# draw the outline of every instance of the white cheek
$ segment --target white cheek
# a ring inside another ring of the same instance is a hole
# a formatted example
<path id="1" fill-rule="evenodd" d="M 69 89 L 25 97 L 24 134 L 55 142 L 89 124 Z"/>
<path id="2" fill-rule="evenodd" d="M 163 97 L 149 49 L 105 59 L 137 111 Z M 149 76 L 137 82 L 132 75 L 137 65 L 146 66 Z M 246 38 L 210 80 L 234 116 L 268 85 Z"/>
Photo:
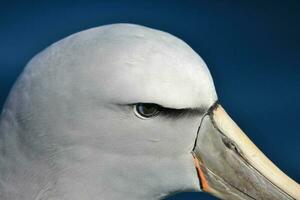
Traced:
<path id="1" fill-rule="evenodd" d="M 132 108 L 119 108 L 119 106 L 112 107 L 91 110 L 89 113 L 81 123 L 85 123 L 86 130 L 80 132 L 84 132 L 86 140 L 91 143 L 88 145 L 93 145 L 102 150 L 116 154 L 129 155 L 127 156 L 142 155 L 150 155 L 164 157 L 174 157 L 185 154 L 189 154 L 192 150 L 197 134 L 197 132 L 202 116 L 186 116 L 181 118 L 175 119 L 159 115 L 153 118 L 145 120 L 140 118 L 135 115 Z"/>

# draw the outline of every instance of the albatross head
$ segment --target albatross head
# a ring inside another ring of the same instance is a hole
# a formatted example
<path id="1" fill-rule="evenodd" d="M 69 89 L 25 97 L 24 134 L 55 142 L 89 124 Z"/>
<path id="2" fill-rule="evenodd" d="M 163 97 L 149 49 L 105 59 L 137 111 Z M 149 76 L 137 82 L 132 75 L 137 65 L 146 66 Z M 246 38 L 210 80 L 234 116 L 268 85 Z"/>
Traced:
<path id="1" fill-rule="evenodd" d="M 230 118 L 219 104 L 211 76 L 204 62 L 186 43 L 167 33 L 137 25 L 123 24 L 116 24 L 95 28 L 72 35 L 52 45 L 32 59 L 15 85 L 3 110 L 0 125 L 1 154 L 0 159 L 0 198 L 6 200 L 58 199 L 73 200 L 106 199 L 160 199 L 179 191 L 206 191 L 222 199 L 248 200 L 253 199 L 300 199 L 299 186 L 271 163 L 250 141 Z"/>

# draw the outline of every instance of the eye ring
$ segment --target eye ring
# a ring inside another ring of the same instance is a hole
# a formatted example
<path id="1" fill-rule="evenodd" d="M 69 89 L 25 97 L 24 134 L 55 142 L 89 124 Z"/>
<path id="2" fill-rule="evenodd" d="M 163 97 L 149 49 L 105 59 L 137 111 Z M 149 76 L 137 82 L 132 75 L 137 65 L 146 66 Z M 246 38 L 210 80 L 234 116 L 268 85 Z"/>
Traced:
<path id="1" fill-rule="evenodd" d="M 160 106 L 156 104 L 150 103 L 138 103 L 134 105 L 134 112 L 136 116 L 142 119 L 148 119 L 157 116 L 160 112 Z"/>

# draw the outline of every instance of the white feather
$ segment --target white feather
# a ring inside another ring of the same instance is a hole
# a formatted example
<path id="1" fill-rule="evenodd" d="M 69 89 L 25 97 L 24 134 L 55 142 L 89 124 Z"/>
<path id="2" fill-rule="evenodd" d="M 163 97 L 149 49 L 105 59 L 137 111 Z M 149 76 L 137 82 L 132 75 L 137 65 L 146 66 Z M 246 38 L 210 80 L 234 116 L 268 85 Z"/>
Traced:
<path id="1" fill-rule="evenodd" d="M 131 107 L 126 105 L 141 102 L 158 104 L 171 108 L 207 108 L 213 104 L 217 98 L 211 76 L 203 60 L 183 41 L 167 33 L 137 25 L 127 24 L 114 24 L 91 29 L 72 35 L 52 45 L 31 60 L 13 88 L 2 113 L 0 125 L 0 199 L 7 200 L 58 199 L 71 200 L 106 199 L 157 199 L 173 192 L 191 190 L 199 190 L 198 180 L 190 152 L 194 143 L 201 116 L 191 116 L 178 119 L 170 119 L 158 116 L 150 120 L 142 120 L 135 116 Z"/>

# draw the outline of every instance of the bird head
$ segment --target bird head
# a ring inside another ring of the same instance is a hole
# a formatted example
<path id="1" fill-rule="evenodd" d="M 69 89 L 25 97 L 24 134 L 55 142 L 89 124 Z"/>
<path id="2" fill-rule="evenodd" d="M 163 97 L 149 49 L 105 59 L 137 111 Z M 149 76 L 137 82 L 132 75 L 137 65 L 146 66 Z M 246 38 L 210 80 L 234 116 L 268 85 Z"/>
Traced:
<path id="1" fill-rule="evenodd" d="M 17 82 L 8 100 L 2 116 L 1 130 L 5 133 L 5 148 L 12 153 L 7 155 L 4 160 L 9 160 L 6 165 L 6 173 L 13 167 L 18 177 L 7 181 L 12 185 L 14 179 L 24 183 L 30 175 L 33 185 L 29 183 L 22 187 L 24 191 L 39 188 L 37 193 L 45 199 L 52 197 L 67 199 L 149 199 L 159 199 L 180 191 L 203 191 L 208 192 L 222 199 L 246 199 L 300 199 L 299 185 L 284 174 L 262 154 L 226 113 L 218 101 L 211 75 L 205 63 L 198 54 L 184 42 L 176 37 L 164 32 L 132 24 L 114 24 L 91 29 L 70 36 L 52 45 L 31 60 Z"/>

